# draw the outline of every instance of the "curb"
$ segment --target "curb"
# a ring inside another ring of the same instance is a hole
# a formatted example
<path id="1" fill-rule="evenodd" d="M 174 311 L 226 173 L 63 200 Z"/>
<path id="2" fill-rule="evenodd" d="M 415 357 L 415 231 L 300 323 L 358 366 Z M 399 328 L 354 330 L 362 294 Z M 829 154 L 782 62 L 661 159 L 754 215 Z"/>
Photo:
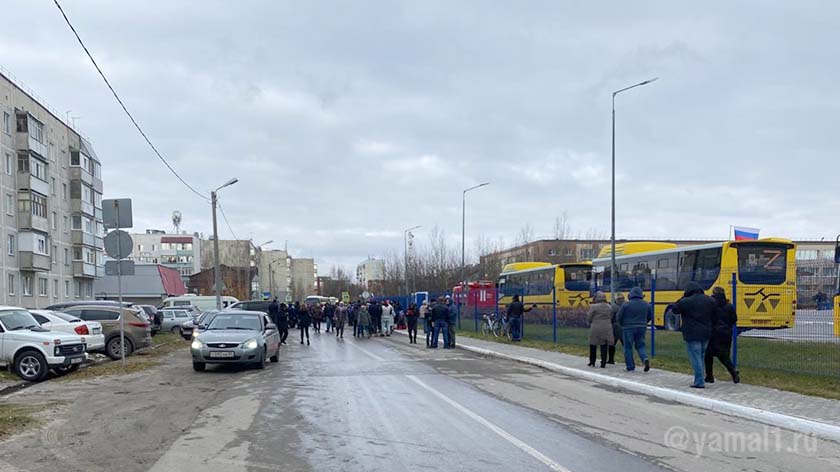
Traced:
<path id="1" fill-rule="evenodd" d="M 456 343 L 457 348 L 479 354 L 513 361 L 531 365 L 555 372 L 630 391 L 647 395 L 661 399 L 741 418 L 840 443 L 840 426 L 771 411 L 727 402 L 667 388 L 654 386 L 569 367 L 554 363 L 524 356 L 511 355 L 487 349 Z M 406 336 L 405 332 L 397 331 Z"/>

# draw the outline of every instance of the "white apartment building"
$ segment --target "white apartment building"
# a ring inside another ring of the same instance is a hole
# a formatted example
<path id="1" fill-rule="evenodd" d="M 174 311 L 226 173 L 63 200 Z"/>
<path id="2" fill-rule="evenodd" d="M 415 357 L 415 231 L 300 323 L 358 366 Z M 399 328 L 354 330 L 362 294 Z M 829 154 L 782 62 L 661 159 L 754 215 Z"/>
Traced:
<path id="1" fill-rule="evenodd" d="M 292 273 L 292 259 L 285 250 L 262 250 L 259 259 L 259 273 L 260 291 L 263 295 L 268 294 L 273 297 L 277 297 L 281 301 L 285 301 L 287 296 L 291 297 L 293 280 Z"/>
<path id="2" fill-rule="evenodd" d="M 101 164 L 90 143 L 37 100 L 32 93 L 0 71 L 0 164 L 0 197 L 2 204 L 0 216 L 0 299 L 4 304 L 36 308 L 71 299 L 93 298 L 93 280 L 104 275 L 103 241 Z"/>
<path id="3" fill-rule="evenodd" d="M 201 271 L 201 239 L 198 234 L 168 234 L 163 230 L 147 229 L 145 233 L 131 234 L 134 244 L 132 253 L 129 258 L 137 262 L 159 264 L 177 270 L 186 285 L 189 281 L 190 276 Z"/>
<path id="4" fill-rule="evenodd" d="M 367 289 L 371 288 L 370 283 L 384 280 L 385 265 L 384 260 L 372 258 L 368 258 L 357 266 L 356 275 L 357 283 Z"/>

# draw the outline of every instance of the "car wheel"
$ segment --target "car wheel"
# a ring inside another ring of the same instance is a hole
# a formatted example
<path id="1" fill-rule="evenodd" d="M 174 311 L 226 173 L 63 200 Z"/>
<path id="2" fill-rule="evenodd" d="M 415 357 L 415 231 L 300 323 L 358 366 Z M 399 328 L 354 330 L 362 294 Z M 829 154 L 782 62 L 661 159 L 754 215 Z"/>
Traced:
<path id="1" fill-rule="evenodd" d="M 179 327 L 175 326 L 171 328 L 170 332 L 173 334 L 177 333 L 180 329 Z"/>
<path id="2" fill-rule="evenodd" d="M 114 336 L 107 342 L 106 347 L 106 352 L 109 357 L 114 360 L 117 360 L 121 358 L 121 345 L 119 336 Z M 127 357 L 131 355 L 133 351 L 133 346 L 130 340 L 126 336 L 125 340 L 126 344 L 125 355 Z"/>
<path id="3" fill-rule="evenodd" d="M 256 365 L 256 368 L 261 370 L 265 368 L 266 366 L 266 359 L 267 353 L 264 348 L 264 350 L 259 360 Z"/>
<path id="4" fill-rule="evenodd" d="M 202 372 L 205 371 L 206 365 L 205 363 L 197 362 L 193 362 L 193 367 L 194 371 L 198 372 Z"/>
<path id="5" fill-rule="evenodd" d="M 80 366 L 80 364 L 74 364 L 66 366 L 61 366 L 54 369 L 57 375 L 65 375 L 69 374 L 78 370 Z"/>
<path id="6" fill-rule="evenodd" d="M 34 382 L 39 382 L 45 378 L 49 369 L 48 365 L 43 355 L 39 352 L 32 350 L 28 350 L 18 354 L 14 364 L 15 372 L 24 380 Z"/>

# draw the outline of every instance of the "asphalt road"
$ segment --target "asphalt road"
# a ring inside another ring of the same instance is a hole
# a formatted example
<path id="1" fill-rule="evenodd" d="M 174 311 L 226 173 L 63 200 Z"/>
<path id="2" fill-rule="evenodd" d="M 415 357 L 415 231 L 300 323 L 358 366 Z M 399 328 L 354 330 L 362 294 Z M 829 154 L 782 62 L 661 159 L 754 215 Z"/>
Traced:
<path id="1" fill-rule="evenodd" d="M 840 470 L 840 444 L 818 441 L 811 444 L 790 433 L 704 411 L 624 392 L 512 362 L 484 358 L 458 350 L 427 350 L 421 345 L 408 345 L 406 337 L 336 340 L 332 334 L 313 335 L 311 346 L 285 345 L 281 361 L 260 372 L 213 368 L 203 373 L 192 372 L 187 352 L 175 353 L 166 366 L 145 373 L 102 380 L 39 386 L 15 394 L 3 401 L 51 402 L 55 418 L 40 430 L 0 443 L 0 470 L 171 471 L 307 471 L 314 470 L 371 471 L 453 470 L 458 471 L 641 471 L 662 470 L 715 471 Z M 726 435 L 736 441 L 730 444 L 714 442 Z M 752 438 L 753 442 L 737 443 L 738 438 Z"/>

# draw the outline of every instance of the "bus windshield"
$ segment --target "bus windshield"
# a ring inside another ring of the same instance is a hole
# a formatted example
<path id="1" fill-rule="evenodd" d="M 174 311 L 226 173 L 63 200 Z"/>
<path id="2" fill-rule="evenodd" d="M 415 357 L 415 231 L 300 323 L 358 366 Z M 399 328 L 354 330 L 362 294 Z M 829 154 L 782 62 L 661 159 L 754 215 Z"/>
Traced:
<path id="1" fill-rule="evenodd" d="M 786 280 L 786 267 L 787 246 L 774 244 L 752 244 L 738 246 L 738 266 L 739 280 L 744 283 L 751 284 L 780 285 Z"/>

